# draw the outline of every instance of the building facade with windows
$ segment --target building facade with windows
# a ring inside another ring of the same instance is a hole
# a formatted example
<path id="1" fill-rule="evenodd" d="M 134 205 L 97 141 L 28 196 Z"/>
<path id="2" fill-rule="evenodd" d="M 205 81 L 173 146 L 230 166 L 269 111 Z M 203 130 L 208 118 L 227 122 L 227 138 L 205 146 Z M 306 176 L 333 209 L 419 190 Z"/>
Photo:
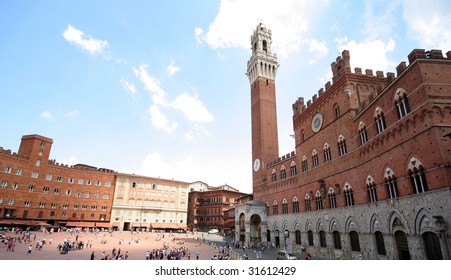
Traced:
<path id="1" fill-rule="evenodd" d="M 235 231 L 244 233 L 236 236 L 236 240 L 243 243 L 270 242 L 291 251 L 299 251 L 302 244 L 315 257 L 327 259 L 356 259 L 361 255 L 367 259 L 450 259 L 451 184 L 451 50 L 444 56 L 441 50 L 413 50 L 408 56 L 408 64 L 402 61 L 396 69 L 397 74 L 356 68 L 351 72 L 350 52 L 346 50 L 331 65 L 333 78 L 307 102 L 301 97 L 292 104 L 295 145 L 293 152 L 280 156 L 278 150 L 275 78 L 278 66 L 277 58 L 271 51 L 271 31 L 260 23 L 251 37 L 252 55 L 248 62 L 247 73 L 251 88 L 253 183 L 254 202 L 238 206 L 236 210 Z"/>
<path id="2" fill-rule="evenodd" d="M 211 229 L 218 229 L 220 233 L 230 235 L 234 230 L 234 226 L 231 226 L 227 221 L 228 216 L 225 215 L 225 212 L 234 208 L 239 198 L 247 195 L 228 185 L 224 185 L 215 187 L 209 186 L 202 182 L 195 182 L 190 185 L 190 189 L 188 203 L 188 226 L 191 230 L 202 231 L 207 231 Z"/>
<path id="3" fill-rule="evenodd" d="M 121 173 L 117 173 L 116 180 L 116 189 L 112 211 L 112 228 L 115 230 L 138 231 L 164 230 L 175 231 L 187 229 L 188 195 L 189 190 L 188 183 L 174 180 L 164 179 Z"/>
<path id="4" fill-rule="evenodd" d="M 39 135 L 26 135 L 21 138 L 20 150 L 16 153 L 0 148 L 0 225 L 4 226 L 35 227 L 45 226 L 92 227 L 109 227 L 110 217 L 115 187 L 115 171 L 103 168 L 98 168 L 82 164 L 69 166 L 58 163 L 54 160 L 49 159 L 53 140 Z"/>

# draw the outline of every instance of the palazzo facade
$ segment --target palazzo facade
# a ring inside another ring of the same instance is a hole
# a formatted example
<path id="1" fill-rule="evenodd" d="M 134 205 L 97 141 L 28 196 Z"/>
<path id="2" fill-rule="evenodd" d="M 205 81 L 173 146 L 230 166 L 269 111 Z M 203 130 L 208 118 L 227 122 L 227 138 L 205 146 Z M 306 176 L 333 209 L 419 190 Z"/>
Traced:
<path id="1" fill-rule="evenodd" d="M 238 206 L 235 213 L 236 241 L 246 244 L 274 243 L 278 247 L 297 253 L 302 245 L 315 257 L 326 259 L 357 259 L 361 255 L 366 259 L 450 259 L 451 182 L 451 50 L 444 56 L 441 50 L 414 49 L 408 56 L 408 64 L 402 61 L 396 68 L 396 74 L 357 68 L 352 72 L 350 62 L 351 54 L 346 49 L 331 65 L 333 78 L 307 102 L 301 97 L 292 104 L 295 145 L 293 152 L 280 156 L 278 149 L 275 78 L 278 66 L 277 57 L 271 51 L 271 31 L 260 23 L 251 37 L 252 54 L 246 67 L 251 89 L 253 202 Z"/>

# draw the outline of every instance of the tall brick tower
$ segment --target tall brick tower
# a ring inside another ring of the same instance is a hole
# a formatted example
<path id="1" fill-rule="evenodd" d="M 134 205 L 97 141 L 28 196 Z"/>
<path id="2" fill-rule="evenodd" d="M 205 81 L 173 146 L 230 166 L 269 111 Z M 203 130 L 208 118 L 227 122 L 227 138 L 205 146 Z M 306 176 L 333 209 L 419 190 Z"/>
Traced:
<path id="1" fill-rule="evenodd" d="M 252 51 L 252 55 L 247 64 L 247 74 L 251 88 L 251 111 L 252 133 L 252 149 L 253 171 L 253 184 L 254 190 L 262 181 L 265 176 L 264 168 L 268 162 L 277 159 L 279 155 L 277 121 L 275 82 L 275 78 L 278 66 L 276 55 L 272 54 L 271 49 L 271 30 L 267 28 L 260 22 L 251 37 Z"/>

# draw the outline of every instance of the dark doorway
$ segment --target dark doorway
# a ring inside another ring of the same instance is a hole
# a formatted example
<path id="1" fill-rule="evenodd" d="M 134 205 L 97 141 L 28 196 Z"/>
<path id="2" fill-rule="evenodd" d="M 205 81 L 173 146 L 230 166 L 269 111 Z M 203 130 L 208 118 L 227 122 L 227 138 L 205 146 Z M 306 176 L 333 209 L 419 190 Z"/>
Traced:
<path id="1" fill-rule="evenodd" d="M 407 237 L 405 233 L 401 231 L 396 231 L 394 235 L 395 237 L 396 246 L 398 251 L 398 259 L 401 260 L 410 260 L 411 258 L 409 250 L 408 245 Z"/>
<path id="2" fill-rule="evenodd" d="M 440 242 L 438 237 L 435 233 L 431 232 L 427 232 L 422 235 L 422 237 L 424 244 L 426 254 L 426 258 L 429 260 L 443 260 L 443 256 L 441 251 Z"/>

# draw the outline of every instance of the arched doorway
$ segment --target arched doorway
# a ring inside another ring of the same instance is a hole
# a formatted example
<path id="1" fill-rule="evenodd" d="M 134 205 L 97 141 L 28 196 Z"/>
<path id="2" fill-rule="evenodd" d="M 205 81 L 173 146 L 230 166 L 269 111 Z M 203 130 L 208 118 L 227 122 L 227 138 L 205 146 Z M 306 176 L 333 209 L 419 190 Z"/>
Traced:
<path id="1" fill-rule="evenodd" d="M 244 213 L 240 215 L 239 220 L 239 240 L 242 246 L 244 246 L 245 242 L 245 215 Z"/>
<path id="2" fill-rule="evenodd" d="M 396 246 L 398 253 L 398 259 L 401 260 L 409 260 L 411 259 L 409 250 L 408 245 L 407 237 L 405 233 L 404 232 L 399 230 L 400 231 L 396 231 L 394 235 L 396 244 Z"/>
<path id="3" fill-rule="evenodd" d="M 426 258 L 429 260 L 443 260 L 443 257 L 438 236 L 435 233 L 431 232 L 426 232 L 422 234 L 422 237 L 426 254 Z"/>
<path id="4" fill-rule="evenodd" d="M 277 228 L 274 233 L 275 237 L 275 247 L 278 248 L 280 247 L 280 242 L 279 231 Z"/>
<path id="5" fill-rule="evenodd" d="M 250 242 L 257 246 L 258 245 L 260 244 L 262 240 L 261 239 L 262 234 L 261 233 L 261 218 L 259 215 L 255 214 L 253 214 L 250 218 Z"/>

